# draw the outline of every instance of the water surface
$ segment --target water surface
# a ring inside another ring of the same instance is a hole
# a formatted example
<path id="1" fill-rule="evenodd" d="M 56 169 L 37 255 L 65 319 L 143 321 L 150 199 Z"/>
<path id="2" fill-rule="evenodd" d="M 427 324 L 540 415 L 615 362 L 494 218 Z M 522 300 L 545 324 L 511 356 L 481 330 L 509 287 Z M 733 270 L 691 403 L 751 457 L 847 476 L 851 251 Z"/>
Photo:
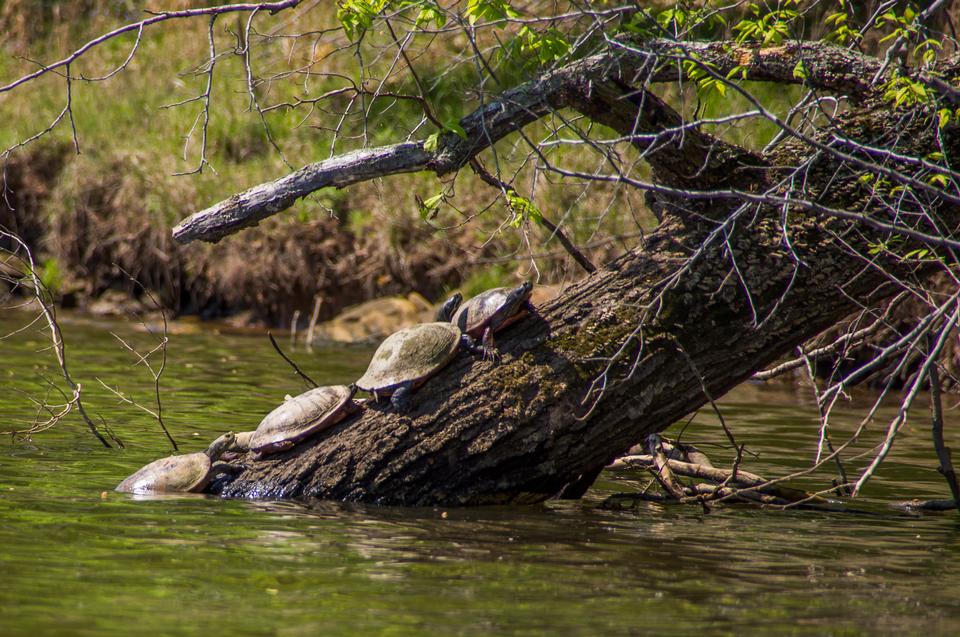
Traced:
<path id="1" fill-rule="evenodd" d="M 952 635 L 960 633 L 960 522 L 955 514 L 903 516 L 886 508 L 888 500 L 945 496 L 946 488 L 936 471 L 922 409 L 858 505 L 864 515 L 733 508 L 664 507 L 647 503 L 632 511 L 608 511 L 596 506 L 608 494 L 642 488 L 647 477 L 630 471 L 605 474 L 584 501 L 472 509 L 406 509 L 330 503 L 252 502 L 194 496 L 141 498 L 113 493 L 112 486 L 141 465 L 171 451 L 153 419 L 102 389 L 97 379 L 152 408 L 153 379 L 110 332 L 144 352 L 158 340 L 136 324 L 64 317 L 69 366 L 92 412 L 100 414 L 127 446 L 121 451 L 104 449 L 75 417 L 27 440 L 5 439 L 0 447 L 0 635 L 424 635 L 758 635 Z M 251 428 L 287 394 L 304 389 L 262 335 L 228 334 L 186 324 L 171 334 L 167 366 L 161 381 L 164 420 L 184 451 L 198 451 L 223 430 Z M 721 404 L 726 421 L 750 450 L 744 468 L 776 476 L 808 467 L 816 444 L 816 413 L 804 389 L 746 385 L 726 397 Z M 22 427 L 37 415 L 29 398 L 57 397 L 43 378 L 58 378 L 45 333 L 30 329 L 0 343 L 0 431 Z M 363 370 L 369 348 L 300 349 L 291 352 L 317 382 L 350 382 Z M 731 459 L 714 414 L 701 413 L 687 429 L 685 439 L 702 444 L 719 462 Z M 855 425 L 868 399 L 859 395 L 836 415 L 837 435 Z M 26 323 L 26 315 L 8 313 L 0 317 L 3 333 Z M 830 482 L 830 470 L 794 483 L 811 489 Z M 956 430 L 960 421 L 953 411 L 947 429 Z"/>

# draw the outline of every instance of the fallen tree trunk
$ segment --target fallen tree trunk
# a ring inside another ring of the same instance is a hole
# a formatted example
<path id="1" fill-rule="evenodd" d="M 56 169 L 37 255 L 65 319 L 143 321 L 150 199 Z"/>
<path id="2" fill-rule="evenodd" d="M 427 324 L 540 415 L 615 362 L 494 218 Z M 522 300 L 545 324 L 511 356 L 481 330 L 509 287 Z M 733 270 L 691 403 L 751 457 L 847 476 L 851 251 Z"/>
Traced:
<path id="1" fill-rule="evenodd" d="M 359 418 L 343 423 L 287 453 L 248 463 L 247 469 L 219 488 L 224 495 L 247 497 L 312 497 L 411 505 L 453 505 L 537 502 L 551 497 L 582 476 L 589 476 L 650 433 L 659 431 L 732 388 L 856 309 L 873 307 L 900 290 L 890 276 L 923 275 L 927 266 L 892 255 L 869 256 L 870 248 L 896 231 L 908 247 L 928 235 L 949 246 L 960 215 L 955 199 L 916 185 L 916 195 L 937 222 L 922 218 L 909 225 L 889 212 L 858 179 L 874 155 L 855 152 L 834 139 L 839 131 L 862 144 L 916 157 L 927 155 L 939 131 L 921 116 L 898 112 L 874 96 L 864 95 L 862 109 L 844 114 L 836 129 L 813 139 L 794 139 L 762 158 L 692 130 L 651 140 L 638 136 L 640 129 L 657 133 L 676 125 L 680 118 L 652 95 L 634 87 L 637 77 L 633 69 L 626 75 L 595 77 L 589 82 L 565 84 L 560 101 L 620 131 L 637 135 L 634 144 L 646 151 L 659 185 L 657 199 L 666 217 L 639 247 L 604 266 L 498 338 L 504 361 L 497 365 L 462 356 L 417 392 L 409 417 L 373 403 Z M 955 137 L 947 140 L 948 162 L 958 157 Z M 801 200 L 791 185 L 799 174 L 803 183 Z"/>
<path id="2" fill-rule="evenodd" d="M 499 366 L 462 357 L 415 394 L 416 406 L 410 418 L 373 407 L 357 420 L 341 425 L 294 452 L 253 463 L 224 490 L 228 496 L 285 497 L 307 496 L 401 504 L 471 504 L 533 502 L 549 498 L 583 474 L 605 464 L 649 433 L 660 431 L 705 403 L 708 395 L 717 397 L 857 308 L 850 297 L 823 294 L 825 282 L 847 283 L 851 297 L 876 304 L 882 277 L 865 270 L 851 279 L 861 265 L 828 242 L 815 252 L 803 251 L 801 258 L 815 265 L 798 276 L 788 300 L 761 328 L 754 325 L 745 299 L 735 282 L 727 281 L 729 262 L 718 248 L 671 290 L 662 284 L 686 257 L 678 225 L 670 223 L 650 237 L 643 248 L 605 266 L 498 340 L 505 359 Z M 747 280 L 758 283 L 753 289 L 754 303 L 768 309 L 784 290 L 789 277 L 775 236 L 765 243 L 744 244 L 737 254 Z M 655 318 L 644 317 L 644 308 L 657 303 L 664 308 Z M 606 378 L 605 385 L 588 391 L 597 378 Z M 715 291 L 714 302 L 700 304 Z"/>

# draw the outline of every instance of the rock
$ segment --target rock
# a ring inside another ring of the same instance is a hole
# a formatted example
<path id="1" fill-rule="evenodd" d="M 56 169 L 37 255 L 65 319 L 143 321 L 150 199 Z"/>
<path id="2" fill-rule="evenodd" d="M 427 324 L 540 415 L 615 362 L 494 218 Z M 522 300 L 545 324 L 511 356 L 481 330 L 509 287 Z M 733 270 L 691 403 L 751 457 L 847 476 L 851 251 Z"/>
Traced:
<path id="1" fill-rule="evenodd" d="M 89 302 L 83 309 L 93 316 L 123 316 L 128 317 L 140 315 L 145 309 L 143 303 L 124 292 L 108 289 L 97 298 Z"/>
<path id="2" fill-rule="evenodd" d="M 432 320 L 436 310 L 425 298 L 416 293 L 412 293 L 405 298 L 398 296 L 376 299 L 348 308 L 332 320 L 317 325 L 314 331 L 314 341 L 329 341 L 343 343 L 358 343 L 377 342 L 396 331 L 415 324 Z"/>

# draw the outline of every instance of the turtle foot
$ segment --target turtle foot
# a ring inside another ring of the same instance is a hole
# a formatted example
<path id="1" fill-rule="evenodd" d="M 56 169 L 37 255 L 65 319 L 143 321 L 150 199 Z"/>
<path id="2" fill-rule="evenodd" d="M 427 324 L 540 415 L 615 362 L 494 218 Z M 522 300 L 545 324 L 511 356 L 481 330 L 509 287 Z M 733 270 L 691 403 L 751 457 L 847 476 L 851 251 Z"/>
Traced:
<path id="1" fill-rule="evenodd" d="M 498 364 L 502 361 L 502 355 L 496 348 L 492 347 L 483 346 L 481 347 L 483 360 L 492 362 Z"/>

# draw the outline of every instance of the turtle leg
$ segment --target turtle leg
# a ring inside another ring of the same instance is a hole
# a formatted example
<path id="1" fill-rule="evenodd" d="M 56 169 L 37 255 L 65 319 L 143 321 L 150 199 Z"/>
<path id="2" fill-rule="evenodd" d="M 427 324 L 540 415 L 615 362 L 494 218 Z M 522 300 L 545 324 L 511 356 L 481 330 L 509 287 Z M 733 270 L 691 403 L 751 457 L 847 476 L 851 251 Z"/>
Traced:
<path id="1" fill-rule="evenodd" d="M 221 492 L 226 481 L 238 475 L 248 468 L 246 465 L 239 463 L 231 463 L 222 461 L 218 461 L 213 463 L 206 479 L 199 488 L 195 488 L 194 491 L 201 492 Z"/>
<path id="2" fill-rule="evenodd" d="M 246 465 L 238 463 L 232 463 L 221 461 L 217 461 L 211 466 L 210 475 L 211 479 L 215 479 L 222 476 L 233 476 L 238 474 L 247 469 Z"/>
<path id="3" fill-rule="evenodd" d="M 409 412 L 411 408 L 411 403 L 410 398 L 412 394 L 413 386 L 411 382 L 407 382 L 398 387 L 391 396 L 390 401 L 398 413 L 405 414 Z"/>
<path id="4" fill-rule="evenodd" d="M 491 327 L 487 327 L 484 333 L 481 346 L 483 358 L 485 360 L 491 360 L 492 362 L 499 363 L 502 357 L 498 350 L 496 348 L 494 337 L 494 332 Z"/>
<path id="5" fill-rule="evenodd" d="M 460 349 L 464 350 L 472 355 L 483 355 L 483 351 L 482 347 L 478 346 L 475 340 L 470 335 L 463 333 L 460 338 Z"/>

